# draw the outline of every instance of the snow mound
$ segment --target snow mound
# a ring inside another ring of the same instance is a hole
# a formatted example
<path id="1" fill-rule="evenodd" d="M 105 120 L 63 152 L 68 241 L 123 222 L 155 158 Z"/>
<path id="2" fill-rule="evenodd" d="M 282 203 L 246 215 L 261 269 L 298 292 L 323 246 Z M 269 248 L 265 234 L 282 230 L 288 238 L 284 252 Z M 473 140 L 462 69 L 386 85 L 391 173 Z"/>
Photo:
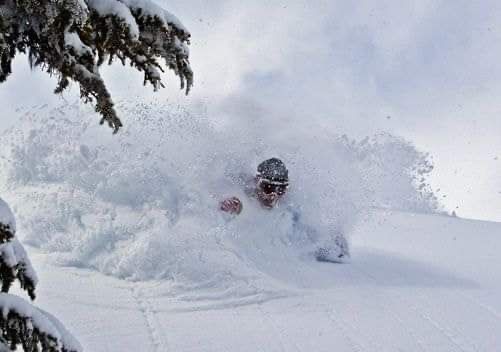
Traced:
<path id="1" fill-rule="evenodd" d="M 247 126 L 243 129 L 214 127 L 205 116 L 156 104 L 129 102 L 120 105 L 126 127 L 118 136 L 111 136 L 95 125 L 92 113 L 75 104 L 52 109 L 44 107 L 25 111 L 17 126 L 1 136 L 3 146 L 0 155 L 0 184 L 17 214 L 24 242 L 50 252 L 53 260 L 59 264 L 93 268 L 107 274 L 134 280 L 167 279 L 175 292 L 186 293 L 198 288 L 216 292 L 220 295 L 261 295 L 300 283 L 299 263 L 313 263 L 312 253 L 319 244 L 332 241 L 332 234 L 341 231 L 348 236 L 359 212 L 370 206 L 430 213 L 437 209 L 436 199 L 426 183 L 426 176 L 432 169 L 428 156 L 400 138 L 383 134 L 357 141 L 323 131 L 279 131 L 275 134 L 264 134 L 260 129 Z M 280 157 L 289 168 L 291 182 L 290 191 L 278 209 L 267 211 L 245 196 L 240 182 L 242 175 L 253 176 L 258 163 L 269 157 Z M 218 212 L 218 201 L 231 194 L 243 199 L 244 211 L 237 219 Z M 298 213 L 301 217 L 301 228 L 296 223 Z"/>

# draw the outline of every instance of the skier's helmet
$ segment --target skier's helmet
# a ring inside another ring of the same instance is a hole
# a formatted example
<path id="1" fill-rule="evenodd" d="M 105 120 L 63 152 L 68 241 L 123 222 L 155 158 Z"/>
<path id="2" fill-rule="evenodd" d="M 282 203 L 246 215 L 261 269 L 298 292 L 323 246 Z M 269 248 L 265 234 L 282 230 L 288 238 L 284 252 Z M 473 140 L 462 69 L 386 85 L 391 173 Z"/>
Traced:
<path id="1" fill-rule="evenodd" d="M 257 171 L 257 175 L 260 179 L 265 180 L 272 184 L 278 185 L 282 185 L 287 186 L 289 181 L 288 176 L 288 171 L 284 163 L 280 159 L 276 158 L 271 158 L 264 161 L 258 165 Z"/>

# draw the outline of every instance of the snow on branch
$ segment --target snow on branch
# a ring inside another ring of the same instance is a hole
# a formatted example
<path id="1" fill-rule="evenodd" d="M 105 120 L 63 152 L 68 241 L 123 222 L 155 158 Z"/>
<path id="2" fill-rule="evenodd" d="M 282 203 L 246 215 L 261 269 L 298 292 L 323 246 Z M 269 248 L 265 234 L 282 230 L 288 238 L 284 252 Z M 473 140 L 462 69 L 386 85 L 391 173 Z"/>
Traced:
<path id="1" fill-rule="evenodd" d="M 18 240 L 14 238 L 8 242 L 0 244 L 0 279 L 2 283 L 2 292 L 8 292 L 13 281 L 18 280 L 22 289 L 23 289 L 27 292 L 31 299 L 35 300 L 35 289 L 38 282 L 38 278 L 35 272 L 23 246 Z"/>
<path id="2" fill-rule="evenodd" d="M 149 0 L 70 0 L 62 1 L 40 0 L 1 0 L 0 5 L 0 82 L 5 81 L 12 72 L 12 60 L 18 52 L 27 53 L 32 66 L 37 66 L 58 77 L 59 82 L 55 92 L 60 94 L 73 80 L 79 84 L 82 99 L 86 102 L 95 102 L 96 110 L 102 117 L 101 123 L 107 122 L 116 132 L 123 125 L 115 110 L 111 96 L 99 72 L 99 66 L 106 62 L 110 64 L 118 58 L 122 64 L 128 64 L 144 74 L 144 85 L 150 83 L 155 91 L 164 86 L 161 79 L 161 74 L 164 70 L 161 61 L 180 78 L 181 88 L 188 93 L 193 83 L 193 74 L 189 62 L 189 46 L 190 34 L 177 18 Z"/>
<path id="3" fill-rule="evenodd" d="M 24 351 L 43 352 L 79 352 L 83 350 L 79 343 L 66 329 L 63 324 L 50 314 L 32 305 L 25 300 L 7 293 L 16 279 L 20 282 L 21 288 L 27 291 L 31 299 L 35 300 L 35 289 L 38 279 L 25 250 L 21 243 L 15 238 L 16 230 L 15 219 L 9 206 L 0 198 L 0 281 L 2 285 L 2 293 L 0 293 L 0 351 L 18 351 L 20 346 Z"/>
<path id="4" fill-rule="evenodd" d="M 13 215 L 10 209 L 6 203 L 0 198 L 0 243 L 3 243 L 13 238 L 16 231 L 16 223 Z"/>
<path id="5" fill-rule="evenodd" d="M 12 283 L 17 279 L 20 284 L 22 289 L 26 290 L 31 299 L 35 300 L 35 289 L 38 282 L 38 278 L 34 269 L 23 246 L 15 237 L 16 230 L 14 217 L 8 205 L 0 198 L 0 281 L 2 286 L 1 291 L 7 293 L 10 289 Z"/>
<path id="6" fill-rule="evenodd" d="M 2 334 L 0 338 L 0 346 L 9 347 L 13 352 L 19 345 L 24 351 L 49 352 L 75 352 L 84 351 L 79 343 L 64 327 L 55 317 L 44 311 L 33 306 L 21 298 L 8 294 L 0 293 L 0 306 L 2 310 L 0 317 L 0 330 Z"/>

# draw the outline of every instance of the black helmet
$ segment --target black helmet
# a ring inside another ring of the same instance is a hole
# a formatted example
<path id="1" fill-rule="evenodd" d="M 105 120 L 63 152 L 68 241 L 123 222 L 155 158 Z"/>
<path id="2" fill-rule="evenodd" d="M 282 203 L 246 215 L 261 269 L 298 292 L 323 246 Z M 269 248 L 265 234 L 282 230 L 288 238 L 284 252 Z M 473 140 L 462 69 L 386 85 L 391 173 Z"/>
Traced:
<path id="1" fill-rule="evenodd" d="M 280 159 L 276 158 L 272 158 L 267 160 L 266 160 L 259 164 L 257 170 L 257 176 L 263 179 L 265 179 L 273 183 L 288 185 L 288 171 L 284 163 Z"/>

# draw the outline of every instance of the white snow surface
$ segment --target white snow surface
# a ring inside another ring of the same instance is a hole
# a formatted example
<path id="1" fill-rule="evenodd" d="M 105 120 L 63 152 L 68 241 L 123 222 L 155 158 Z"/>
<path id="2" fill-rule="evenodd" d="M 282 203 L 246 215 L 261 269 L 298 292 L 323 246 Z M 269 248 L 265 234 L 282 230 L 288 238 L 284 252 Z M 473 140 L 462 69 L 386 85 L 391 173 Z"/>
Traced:
<path id="1" fill-rule="evenodd" d="M 381 351 L 493 352 L 501 350 L 501 259 L 498 252 L 501 245 L 501 224 L 459 219 L 452 217 L 388 211 L 373 210 L 362 213 L 351 232 L 353 257 L 350 264 L 333 264 L 310 261 L 290 262 L 288 257 L 277 256 L 273 260 L 276 280 L 282 282 L 286 289 L 280 297 L 256 296 L 252 297 L 214 296 L 210 286 L 194 288 L 181 294 L 164 280 L 133 282 L 102 275 L 92 270 L 54 266 L 48 259 L 52 256 L 32 247 L 30 252 L 41 276 L 38 303 L 64 322 L 88 351 L 185 351 L 202 352 L 239 351 L 243 352 L 314 351 L 322 352 Z M 283 267 L 292 266 L 287 270 L 295 275 L 284 275 Z"/>
<path id="2" fill-rule="evenodd" d="M 8 226 L 13 233 L 14 235 L 16 232 L 16 225 L 15 218 L 10 208 L 6 202 L 1 198 L 0 199 L 0 223 L 6 226 Z"/>

